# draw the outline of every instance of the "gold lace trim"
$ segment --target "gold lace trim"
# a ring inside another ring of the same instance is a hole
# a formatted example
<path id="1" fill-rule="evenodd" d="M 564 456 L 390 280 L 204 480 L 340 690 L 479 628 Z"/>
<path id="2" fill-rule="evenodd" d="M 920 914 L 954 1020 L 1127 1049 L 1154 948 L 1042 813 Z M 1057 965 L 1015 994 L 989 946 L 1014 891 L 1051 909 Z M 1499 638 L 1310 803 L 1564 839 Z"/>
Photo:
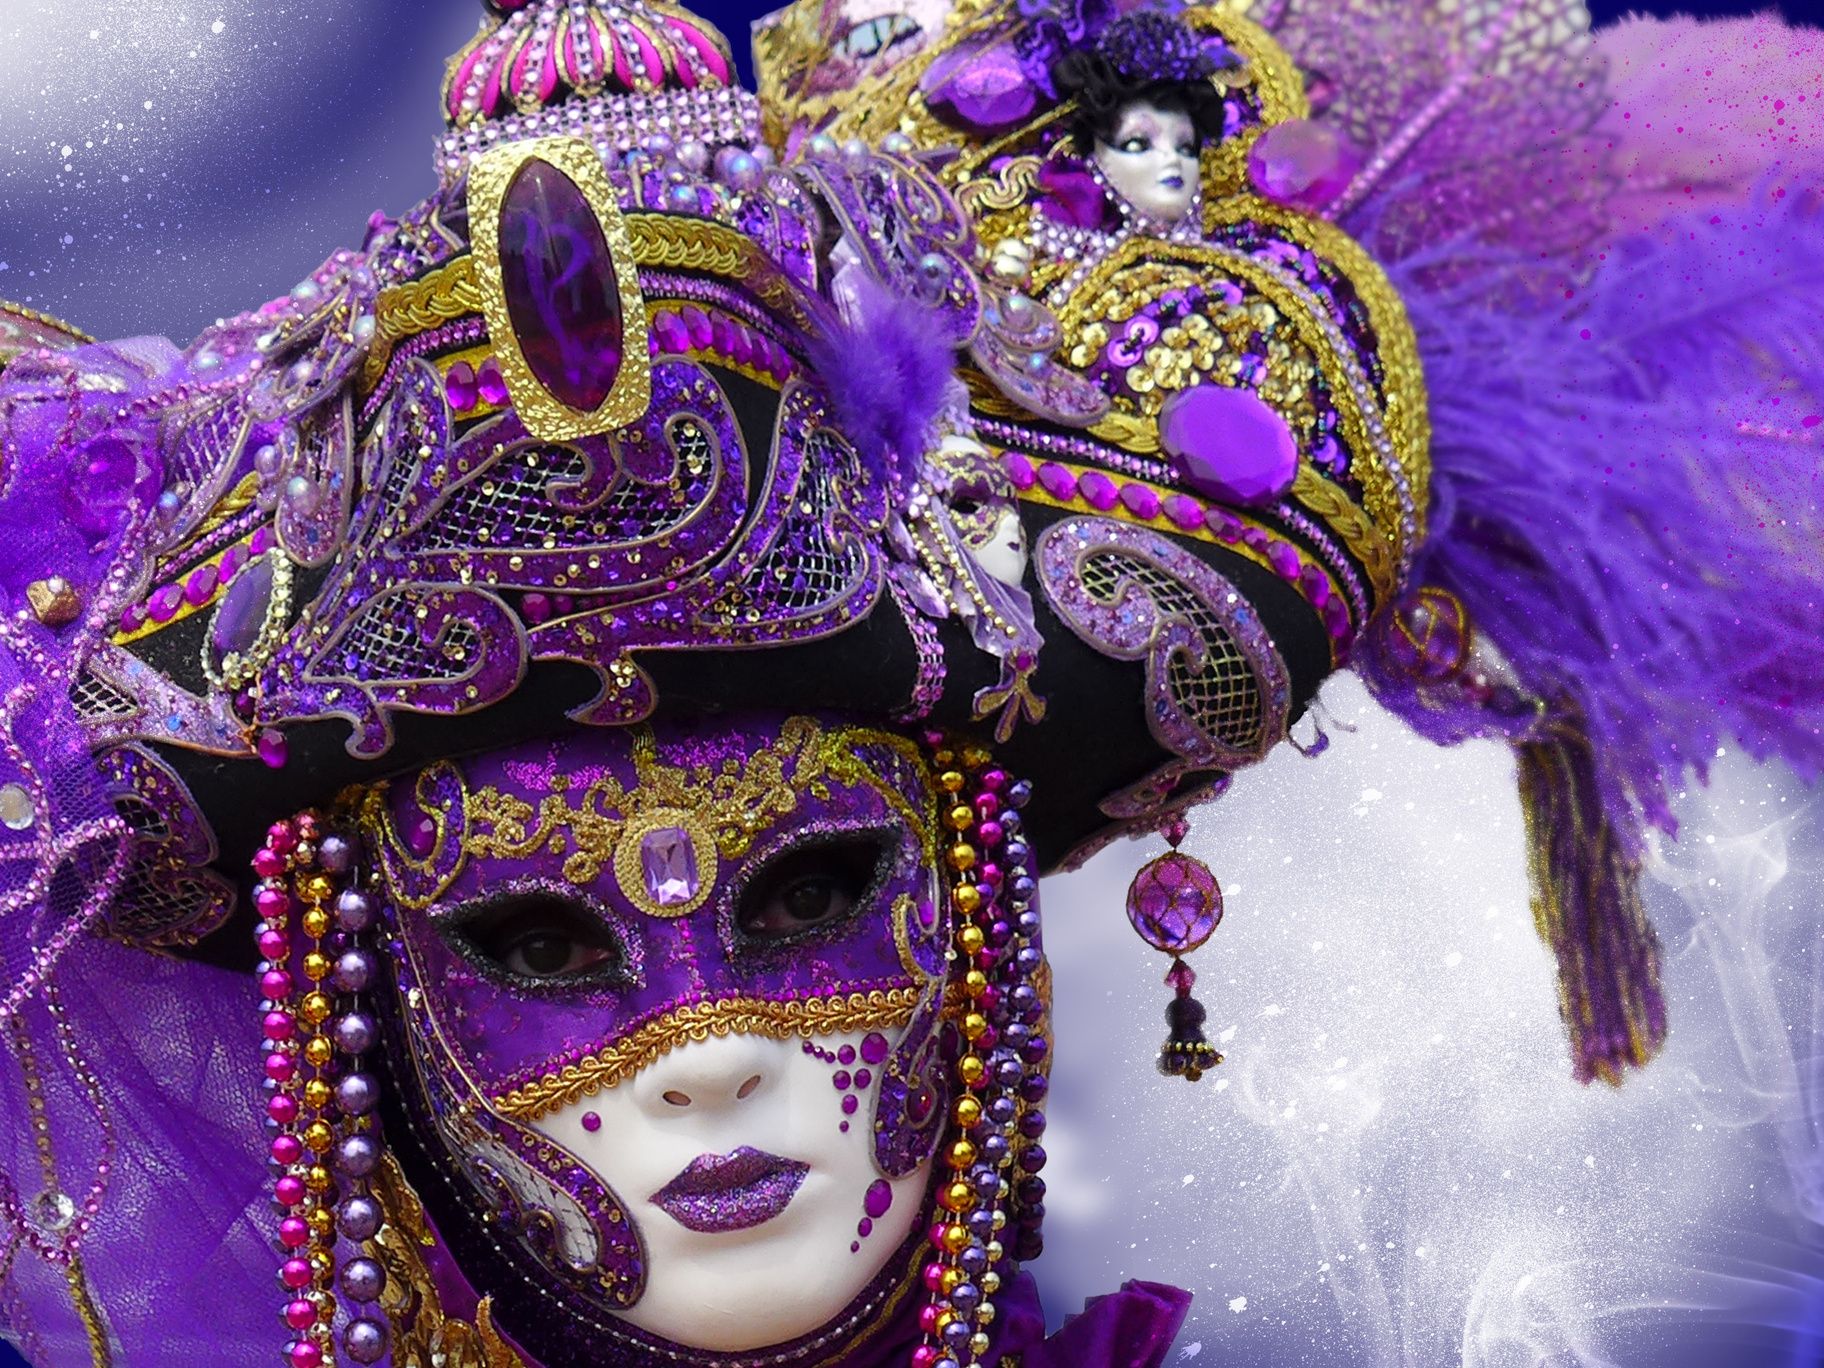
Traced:
<path id="1" fill-rule="evenodd" d="M 762 1035 L 776 1040 L 902 1026 L 910 1020 L 922 995 L 918 988 L 903 988 L 784 1002 L 747 998 L 731 998 L 674 1009 L 598 1053 L 494 1099 L 495 1108 L 507 1118 L 531 1124 L 579 1100 L 615 1086 L 681 1045 L 736 1034 Z"/>
<path id="2" fill-rule="evenodd" d="M 424 1217 L 422 1206 L 393 1157 L 388 1153 L 373 1178 L 374 1191 L 385 1214 L 385 1223 L 362 1250 L 381 1264 L 388 1275 L 379 1302 L 391 1329 L 391 1363 L 397 1368 L 528 1368 L 523 1359 L 503 1340 L 493 1324 L 491 1294 L 481 1297 L 474 1324 L 446 1314 L 435 1282 L 420 1250 L 436 1244 Z"/>

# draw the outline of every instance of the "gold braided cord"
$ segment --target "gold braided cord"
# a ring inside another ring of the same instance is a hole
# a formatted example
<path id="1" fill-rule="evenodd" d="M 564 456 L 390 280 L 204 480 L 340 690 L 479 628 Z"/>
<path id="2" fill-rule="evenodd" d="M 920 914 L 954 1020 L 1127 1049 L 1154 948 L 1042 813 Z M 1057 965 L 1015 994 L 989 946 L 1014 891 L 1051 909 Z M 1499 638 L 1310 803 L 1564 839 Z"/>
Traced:
<path id="1" fill-rule="evenodd" d="M 741 282 L 769 307 L 789 315 L 800 327 L 811 328 L 815 322 L 801 292 L 757 244 L 735 230 L 717 223 L 650 213 L 633 213 L 623 216 L 636 266 L 692 271 Z M 362 389 L 370 393 L 383 377 L 394 347 L 401 341 L 458 319 L 484 314 L 484 298 L 474 256 L 465 253 L 418 280 L 381 291 L 376 304 L 376 335 L 363 369 Z"/>
<path id="2" fill-rule="evenodd" d="M 1205 232 L 1246 220 L 1268 225 L 1337 268 L 1350 282 L 1367 307 L 1384 376 L 1385 425 L 1408 483 L 1418 542 L 1425 537 L 1430 470 L 1428 394 L 1415 333 L 1403 302 L 1379 264 L 1351 236 L 1333 224 L 1250 195 L 1236 197 L 1205 206 Z M 1388 473 L 1372 460 L 1358 473 L 1368 498 L 1369 510 L 1399 544 L 1398 499 Z"/>
<path id="3" fill-rule="evenodd" d="M 474 257 L 464 254 L 418 280 L 381 291 L 375 306 L 376 334 L 365 363 L 362 378 L 362 389 L 370 393 L 383 376 L 394 346 L 400 341 L 460 318 L 478 315 L 482 313 L 482 295 L 476 278 Z"/>
<path id="4" fill-rule="evenodd" d="M 923 994 L 919 988 L 901 988 L 785 1002 L 735 997 L 673 1009 L 592 1056 L 493 1099 L 495 1107 L 504 1117 L 531 1124 L 582 1099 L 618 1085 L 681 1045 L 737 1034 L 759 1035 L 778 1040 L 825 1034 L 897 1028 L 909 1022 Z"/>
<path id="5" fill-rule="evenodd" d="M 740 282 L 766 305 L 791 317 L 798 326 L 809 329 L 816 323 L 801 291 L 757 244 L 737 230 L 715 222 L 654 213 L 628 213 L 625 218 L 636 264 L 645 267 L 696 271 Z"/>
<path id="6" fill-rule="evenodd" d="M 1397 575 L 1389 543 L 1361 507 L 1351 500 L 1345 491 L 1309 464 L 1300 463 L 1291 491 L 1291 496 L 1314 514 L 1339 537 L 1367 574 L 1380 602 L 1388 602 L 1396 591 Z"/>

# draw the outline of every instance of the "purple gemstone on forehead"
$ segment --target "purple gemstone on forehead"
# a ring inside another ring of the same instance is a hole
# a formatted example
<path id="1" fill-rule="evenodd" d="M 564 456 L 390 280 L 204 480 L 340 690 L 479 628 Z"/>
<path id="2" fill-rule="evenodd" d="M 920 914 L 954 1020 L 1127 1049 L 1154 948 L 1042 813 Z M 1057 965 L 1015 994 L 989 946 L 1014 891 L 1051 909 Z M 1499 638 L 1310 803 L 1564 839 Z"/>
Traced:
<path id="1" fill-rule="evenodd" d="M 641 868 L 646 889 L 654 904 L 665 907 L 688 903 L 696 897 L 700 883 L 694 846 L 690 833 L 679 827 L 662 827 L 646 833 L 640 843 Z"/>
<path id="2" fill-rule="evenodd" d="M 518 172 L 505 197 L 500 216 L 501 277 L 509 314 L 522 353 L 535 378 L 564 404 L 587 413 L 606 401 L 622 364 L 623 318 L 614 264 L 600 223 L 577 185 L 551 164 L 533 158 Z"/>

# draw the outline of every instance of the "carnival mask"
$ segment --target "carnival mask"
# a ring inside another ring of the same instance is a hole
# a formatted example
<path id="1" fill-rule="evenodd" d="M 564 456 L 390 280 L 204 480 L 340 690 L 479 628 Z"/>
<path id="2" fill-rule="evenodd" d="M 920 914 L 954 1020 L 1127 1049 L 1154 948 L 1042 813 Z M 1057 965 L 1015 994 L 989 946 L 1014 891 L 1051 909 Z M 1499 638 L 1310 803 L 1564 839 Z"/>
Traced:
<path id="1" fill-rule="evenodd" d="M 913 742 L 891 733 L 798 719 L 580 734 L 430 767 L 368 802 L 369 847 L 379 850 L 397 926 L 396 973 L 408 1057 L 397 1071 L 418 1089 L 437 1142 L 501 1229 L 516 1233 L 529 1257 L 641 1331 L 692 1348 L 732 1352 L 792 1341 L 833 1319 L 872 1284 L 918 1220 L 945 1099 L 936 1050 L 947 937 L 936 881 L 936 787 Z"/>
<path id="2" fill-rule="evenodd" d="M 1135 101 L 1122 110 L 1110 142 L 1097 141 L 1094 160 L 1111 187 L 1131 206 L 1159 224 L 1171 226 L 1183 219 L 1195 201 L 1200 183 L 1199 144 L 1192 118 L 1183 112 L 1161 109 L 1145 101 Z"/>

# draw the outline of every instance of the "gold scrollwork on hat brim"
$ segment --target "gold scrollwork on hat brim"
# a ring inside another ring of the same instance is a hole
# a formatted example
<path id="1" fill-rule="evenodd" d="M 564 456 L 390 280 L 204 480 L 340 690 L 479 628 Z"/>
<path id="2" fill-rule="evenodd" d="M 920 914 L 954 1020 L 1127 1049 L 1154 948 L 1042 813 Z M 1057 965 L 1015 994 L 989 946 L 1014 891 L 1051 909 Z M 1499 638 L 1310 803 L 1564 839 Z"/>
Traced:
<path id="1" fill-rule="evenodd" d="M 619 207 L 617 193 L 597 152 L 582 138 L 553 137 L 508 144 L 491 150 L 476 161 L 469 172 L 468 207 L 477 285 L 488 329 L 516 413 L 532 437 L 546 441 L 568 441 L 612 431 L 636 421 L 650 407 L 651 381 L 647 315 L 638 279 L 633 243 Z M 541 160 L 568 178 L 582 195 L 602 232 L 614 274 L 622 323 L 621 362 L 609 392 L 597 409 L 585 412 L 565 404 L 538 380 L 522 349 L 509 312 L 500 257 L 500 215 L 510 187 L 523 167 Z"/>
<path id="2" fill-rule="evenodd" d="M 492 1099 L 498 1114 L 521 1123 L 534 1123 L 588 1096 L 594 1096 L 637 1074 L 675 1048 L 735 1034 L 757 1035 L 779 1040 L 825 1034 L 898 1028 L 908 1024 L 925 993 L 921 988 L 906 987 L 787 1001 L 737 997 L 682 1006 L 667 1012 L 593 1055 Z"/>

